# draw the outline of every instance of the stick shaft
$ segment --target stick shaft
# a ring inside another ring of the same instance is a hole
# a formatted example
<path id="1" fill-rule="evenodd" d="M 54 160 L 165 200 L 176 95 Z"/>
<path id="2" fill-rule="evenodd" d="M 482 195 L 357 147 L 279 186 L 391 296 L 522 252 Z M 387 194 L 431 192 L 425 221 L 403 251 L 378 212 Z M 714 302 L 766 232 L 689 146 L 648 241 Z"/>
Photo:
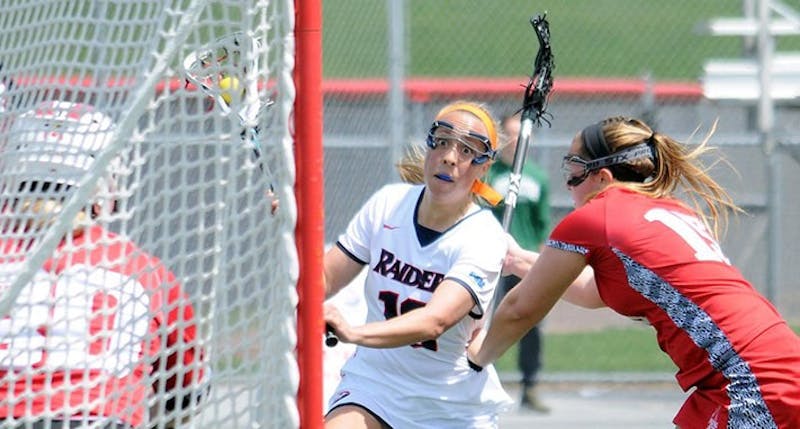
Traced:
<path id="1" fill-rule="evenodd" d="M 534 122 L 533 115 L 535 114 L 529 109 L 525 109 L 522 114 L 520 129 L 517 141 L 511 173 L 509 179 L 509 186 L 507 195 L 505 197 L 505 203 L 502 220 L 502 224 L 504 232 L 509 232 L 514 210 L 515 209 L 521 185 L 522 175 L 528 149 L 532 140 L 532 133 Z"/>

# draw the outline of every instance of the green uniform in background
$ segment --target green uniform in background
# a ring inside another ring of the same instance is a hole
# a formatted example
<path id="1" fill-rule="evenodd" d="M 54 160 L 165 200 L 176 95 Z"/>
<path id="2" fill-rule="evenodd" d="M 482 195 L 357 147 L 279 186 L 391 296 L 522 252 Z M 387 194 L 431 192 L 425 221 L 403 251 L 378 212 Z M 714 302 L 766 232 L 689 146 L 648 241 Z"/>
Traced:
<path id="1" fill-rule="evenodd" d="M 525 162 L 522 173 L 522 180 L 516 206 L 514 210 L 509 232 L 522 248 L 538 252 L 541 245 L 546 239 L 550 232 L 551 220 L 550 216 L 549 183 L 548 176 L 542 168 L 531 162 Z M 511 170 L 510 166 L 498 160 L 491 166 L 485 181 L 502 195 L 507 195 Z M 502 203 L 492 209 L 498 220 L 502 221 L 505 204 Z"/>
<path id="2" fill-rule="evenodd" d="M 550 216 L 549 181 L 546 172 L 533 162 L 526 162 L 523 167 L 521 183 L 516 205 L 512 217 L 509 232 L 523 249 L 538 251 L 550 233 L 551 221 Z M 535 326 L 520 339 L 517 362 L 522 376 L 521 380 L 522 394 L 520 405 L 538 412 L 549 412 L 549 408 L 540 401 L 535 390 L 537 375 L 541 367 L 541 336 L 539 326 Z M 486 176 L 486 182 L 505 197 L 508 192 L 511 166 L 505 163 L 498 157 Z M 499 287 L 503 296 L 521 280 L 514 276 L 501 277 Z M 505 206 L 504 202 L 492 209 L 498 220 L 502 222 Z"/>

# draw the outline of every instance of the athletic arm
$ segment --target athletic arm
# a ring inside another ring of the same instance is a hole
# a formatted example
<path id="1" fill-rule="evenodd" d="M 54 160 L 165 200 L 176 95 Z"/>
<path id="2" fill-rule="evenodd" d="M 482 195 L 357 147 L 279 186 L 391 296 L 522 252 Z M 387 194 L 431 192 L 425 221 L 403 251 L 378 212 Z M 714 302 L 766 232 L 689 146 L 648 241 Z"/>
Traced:
<path id="1" fill-rule="evenodd" d="M 325 253 L 323 261 L 323 266 L 325 290 L 325 299 L 330 298 L 351 282 L 363 268 L 362 264 L 356 261 L 346 254 L 338 245 L 334 245 Z"/>
<path id="2" fill-rule="evenodd" d="M 592 268 L 587 265 L 569 287 L 562 297 L 566 301 L 578 306 L 586 308 L 593 309 L 605 307 L 605 304 L 600 297 L 594 277 Z M 539 252 L 531 251 L 521 248 L 511 236 L 507 236 L 509 246 L 504 262 L 503 273 L 506 275 L 511 274 L 521 278 L 525 277 L 540 256 Z M 547 246 L 542 246 L 543 250 Z"/>
<path id="3" fill-rule="evenodd" d="M 562 297 L 565 301 L 578 306 L 589 309 L 597 309 L 607 307 L 600 296 L 595 280 L 593 271 L 591 267 L 586 266 L 565 292 Z"/>
<path id="4" fill-rule="evenodd" d="M 497 308 L 491 321 L 485 338 L 479 351 L 473 355 L 473 362 L 482 366 L 494 361 L 521 338 L 529 329 L 541 321 L 567 289 L 579 276 L 585 267 L 584 255 L 547 247 L 538 256 L 532 267 L 517 285 L 508 292 Z"/>
<path id="5" fill-rule="evenodd" d="M 513 275 L 520 278 L 524 277 L 539 257 L 539 252 L 527 250 L 520 247 L 516 240 L 510 234 L 506 234 L 506 238 L 508 245 L 508 249 L 503 262 L 502 275 Z"/>
<path id="6" fill-rule="evenodd" d="M 421 307 L 386 320 L 369 323 L 359 326 L 351 326 L 342 316 L 334 305 L 326 304 L 325 309 L 325 319 L 334 329 L 341 341 L 374 348 L 390 348 L 403 346 L 437 338 L 448 329 L 453 326 L 466 316 L 475 305 L 474 299 L 464 286 L 450 279 L 445 279 L 439 285 L 428 303 Z"/>

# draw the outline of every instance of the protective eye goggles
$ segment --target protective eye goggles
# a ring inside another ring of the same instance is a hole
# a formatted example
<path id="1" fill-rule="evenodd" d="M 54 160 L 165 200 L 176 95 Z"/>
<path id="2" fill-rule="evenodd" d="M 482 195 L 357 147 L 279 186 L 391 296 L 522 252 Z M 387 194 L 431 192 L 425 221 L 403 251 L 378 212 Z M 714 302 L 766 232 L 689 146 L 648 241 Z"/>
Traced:
<path id="1" fill-rule="evenodd" d="M 584 182 L 593 171 L 645 157 L 655 159 L 652 147 L 646 143 L 641 143 L 610 155 L 593 160 L 588 161 L 576 155 L 567 155 L 562 160 L 561 170 L 567 185 L 571 187 L 577 186 Z"/>
<path id="2" fill-rule="evenodd" d="M 589 161 L 583 159 L 576 155 L 567 155 L 562 160 L 561 171 L 567 186 L 574 187 L 580 185 L 587 178 L 591 171 L 586 168 Z"/>
<path id="3" fill-rule="evenodd" d="M 449 150 L 453 144 L 457 144 L 457 151 L 460 161 L 471 160 L 472 164 L 481 165 L 490 159 L 494 159 L 496 155 L 496 151 L 492 150 L 491 142 L 489 138 L 483 135 L 472 132 L 463 133 L 455 130 L 454 126 L 447 122 L 438 120 L 433 122 L 428 132 L 426 143 L 431 150 L 445 149 Z"/>

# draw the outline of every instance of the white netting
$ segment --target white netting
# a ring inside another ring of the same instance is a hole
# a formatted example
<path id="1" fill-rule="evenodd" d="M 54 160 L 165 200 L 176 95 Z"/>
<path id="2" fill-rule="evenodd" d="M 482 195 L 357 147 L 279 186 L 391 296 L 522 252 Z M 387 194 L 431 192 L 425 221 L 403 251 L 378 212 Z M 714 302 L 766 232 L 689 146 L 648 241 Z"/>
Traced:
<path id="1" fill-rule="evenodd" d="M 0 314 L 0 388 L 0 428 L 52 428 L 50 421 L 78 420 L 86 427 L 106 427 L 110 423 L 133 427 L 286 428 L 299 426 L 295 397 L 299 378 L 294 356 L 297 261 L 294 243 L 294 165 L 289 121 L 293 102 L 293 1 L 103 0 L 74 2 L 59 0 L 24 1 L 0 0 L 0 98 Z M 201 68 L 187 67 L 187 58 L 203 59 Z M 271 215 L 272 193 L 281 202 L 278 211 Z"/>

